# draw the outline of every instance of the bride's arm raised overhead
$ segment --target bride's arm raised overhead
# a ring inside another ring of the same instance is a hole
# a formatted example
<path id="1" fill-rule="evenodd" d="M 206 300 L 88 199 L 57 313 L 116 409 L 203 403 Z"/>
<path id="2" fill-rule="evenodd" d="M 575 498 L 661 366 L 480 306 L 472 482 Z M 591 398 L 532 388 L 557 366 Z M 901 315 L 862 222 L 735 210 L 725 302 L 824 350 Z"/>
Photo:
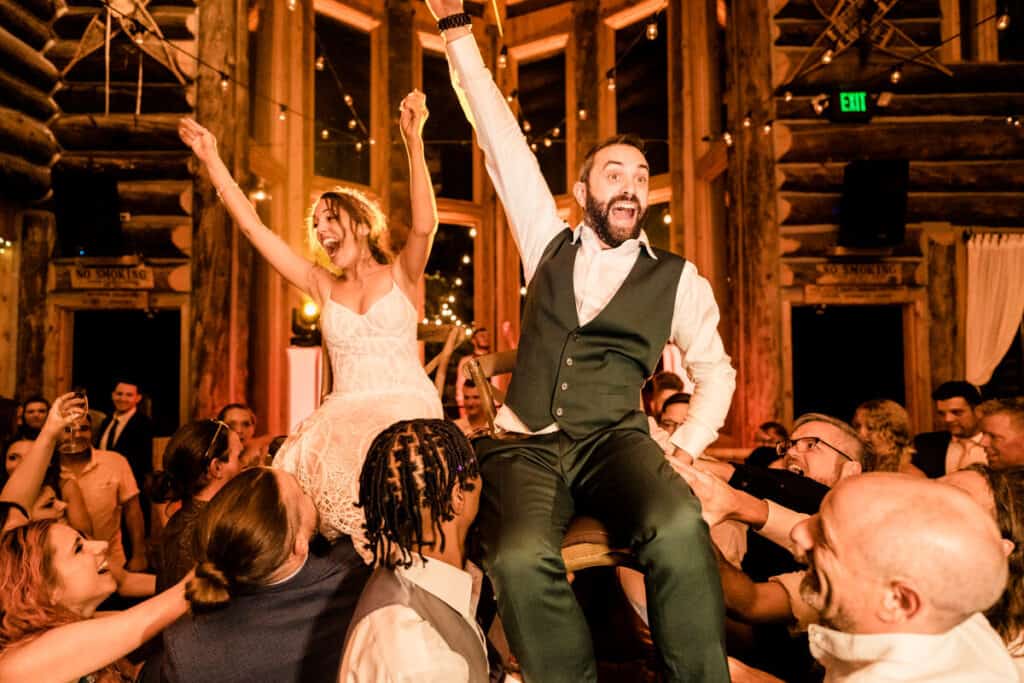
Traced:
<path id="1" fill-rule="evenodd" d="M 240 188 L 219 156 L 216 139 L 212 133 L 191 118 L 183 118 L 179 123 L 178 132 L 184 143 L 189 146 L 206 168 L 213 185 L 232 218 L 253 245 L 286 280 L 321 304 L 321 297 L 317 287 L 311 286 L 314 280 L 310 275 L 313 263 L 296 252 L 279 236 L 263 224 L 247 196 Z"/>
<path id="2" fill-rule="evenodd" d="M 406 280 L 400 284 L 412 293 L 425 270 L 438 224 L 436 203 L 432 183 L 426 163 L 423 138 L 423 128 L 429 114 L 424 93 L 414 89 L 401 102 L 399 123 L 409 162 L 411 211 L 411 223 L 408 238 L 398 257 L 396 276 Z"/>

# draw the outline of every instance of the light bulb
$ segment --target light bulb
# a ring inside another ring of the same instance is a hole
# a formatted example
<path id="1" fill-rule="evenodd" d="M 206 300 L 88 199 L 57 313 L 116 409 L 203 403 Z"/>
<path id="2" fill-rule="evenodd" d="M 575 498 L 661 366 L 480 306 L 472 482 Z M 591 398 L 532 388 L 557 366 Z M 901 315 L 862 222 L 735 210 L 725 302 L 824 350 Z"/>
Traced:
<path id="1" fill-rule="evenodd" d="M 658 35 L 658 26 L 656 21 L 652 19 L 652 20 L 647 23 L 645 31 L 648 40 L 653 41 L 657 39 Z"/>

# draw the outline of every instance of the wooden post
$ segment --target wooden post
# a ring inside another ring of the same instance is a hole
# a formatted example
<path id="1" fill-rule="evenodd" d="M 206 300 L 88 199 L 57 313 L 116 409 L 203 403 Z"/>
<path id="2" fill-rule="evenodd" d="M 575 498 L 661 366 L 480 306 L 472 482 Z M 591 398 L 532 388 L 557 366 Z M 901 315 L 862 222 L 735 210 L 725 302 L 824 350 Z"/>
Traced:
<path id="1" fill-rule="evenodd" d="M 388 3 L 386 19 L 387 89 L 387 131 L 382 137 L 387 141 L 384 183 L 385 204 L 392 243 L 396 251 L 403 246 L 407 238 L 411 219 L 408 163 L 396 122 L 401 101 L 414 86 L 413 55 L 416 43 L 416 35 L 414 23 L 415 11 L 411 0 L 396 0 Z"/>
<path id="2" fill-rule="evenodd" d="M 44 353 L 48 331 L 46 327 L 47 316 L 46 299 L 47 267 L 56 239 L 55 219 L 52 213 L 33 211 L 23 213 L 21 219 L 20 242 L 18 249 L 20 256 L 20 287 L 18 295 L 18 309 L 19 325 L 17 337 L 18 356 L 17 387 L 22 394 L 42 393 L 44 386 Z"/>
<path id="3" fill-rule="evenodd" d="M 211 417 L 224 404 L 244 396 L 238 385 L 244 383 L 249 343 L 238 323 L 246 317 L 236 315 L 235 306 L 239 305 L 237 271 L 239 267 L 237 230 L 220 204 L 206 173 L 196 176 L 193 213 L 192 268 L 192 334 L 190 356 L 191 415 L 195 418 Z M 248 108 L 233 82 L 246 77 L 244 55 L 240 58 L 235 30 L 244 31 L 245 25 L 237 0 L 210 0 L 200 4 L 199 58 L 205 63 L 220 69 L 229 79 L 227 91 L 221 86 L 222 75 L 206 67 L 199 70 L 197 119 L 216 136 L 220 153 L 227 167 L 235 170 L 237 180 L 244 185 L 246 178 L 238 177 L 240 146 L 239 139 L 248 132 Z"/>
<path id="4" fill-rule="evenodd" d="M 738 372 L 733 435 L 741 444 L 748 444 L 759 422 L 781 417 L 783 413 L 782 381 L 781 314 L 779 276 L 780 241 L 776 217 L 776 189 L 773 136 L 762 134 L 761 123 L 772 119 L 772 28 L 770 6 L 763 0 L 736 0 L 730 7 L 727 47 L 732 89 L 729 95 L 729 129 L 734 132 L 735 144 L 729 172 L 730 211 L 729 270 L 733 275 L 737 294 L 734 300 L 738 315 L 734 362 Z M 745 129 L 741 122 L 749 114 L 755 124 Z"/>

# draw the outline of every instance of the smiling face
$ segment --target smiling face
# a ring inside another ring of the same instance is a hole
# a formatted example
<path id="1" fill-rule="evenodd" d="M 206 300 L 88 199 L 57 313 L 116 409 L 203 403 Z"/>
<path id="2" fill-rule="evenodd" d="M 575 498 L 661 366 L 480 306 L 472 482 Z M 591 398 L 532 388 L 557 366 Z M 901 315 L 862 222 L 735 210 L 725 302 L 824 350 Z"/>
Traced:
<path id="1" fill-rule="evenodd" d="M 585 211 L 585 222 L 590 226 L 605 245 L 614 248 L 626 241 L 638 237 L 648 205 L 649 179 L 650 171 L 644 154 L 636 147 L 626 144 L 613 144 L 599 150 L 593 157 L 593 164 L 585 182 L 578 182 L 574 188 L 575 197 Z"/>
<path id="2" fill-rule="evenodd" d="M 98 606 L 118 588 L 108 568 L 107 559 L 108 542 L 87 540 L 75 530 L 63 524 L 56 524 L 51 527 L 48 540 L 57 585 L 53 589 L 52 601 L 83 617 L 91 617 Z"/>
<path id="3" fill-rule="evenodd" d="M 1012 467 L 1024 465 L 1024 422 L 1020 423 L 1009 413 L 1001 412 L 985 416 L 980 423 L 983 435 L 981 443 L 985 450 L 989 466 L 995 469 L 1006 469 Z"/>
<path id="4" fill-rule="evenodd" d="M 366 243 L 369 228 L 356 224 L 350 215 L 335 202 L 322 198 L 317 204 L 313 216 L 313 227 L 317 240 L 324 250 L 333 265 L 340 269 L 350 268 L 358 260 Z"/>
<path id="5" fill-rule="evenodd" d="M 112 394 L 112 400 L 116 413 L 121 414 L 125 413 L 135 408 L 141 400 L 141 395 L 136 385 L 122 382 L 117 384 Z"/>
<path id="6" fill-rule="evenodd" d="M 953 436 L 961 438 L 968 438 L 977 433 L 979 424 L 978 417 L 974 407 L 969 404 L 963 397 L 954 397 L 949 399 L 936 401 L 936 408 L 939 416 L 946 428 Z"/>

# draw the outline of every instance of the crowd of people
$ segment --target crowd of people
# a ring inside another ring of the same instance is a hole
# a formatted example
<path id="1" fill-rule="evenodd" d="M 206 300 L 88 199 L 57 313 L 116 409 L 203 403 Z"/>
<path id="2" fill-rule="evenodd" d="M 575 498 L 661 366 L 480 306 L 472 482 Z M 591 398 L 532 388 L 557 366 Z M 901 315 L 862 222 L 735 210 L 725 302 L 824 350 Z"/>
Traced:
<path id="1" fill-rule="evenodd" d="M 340 188 L 319 197 L 307 220 L 312 263 L 265 226 L 220 159 L 211 133 L 188 118 L 179 127 L 240 230 L 283 277 L 318 303 L 335 385 L 320 407 L 287 436 L 259 435 L 256 413 L 241 402 L 177 429 L 153 466 L 153 434 L 137 379 L 113 378 L 110 416 L 97 416 L 81 392 L 24 399 L 16 438 L 6 445 L 0 512 L 0 681 L 536 681 L 597 681 L 603 656 L 563 560 L 563 536 L 577 514 L 595 518 L 628 559 L 614 570 L 614 591 L 655 656 L 625 680 L 708 681 L 1019 681 L 1024 661 L 1024 397 L 983 400 L 976 387 L 958 380 L 939 385 L 932 396 L 944 430 L 914 435 L 907 411 L 893 400 L 867 400 L 849 416 L 802 414 L 789 427 L 774 419 L 760 425 L 746 459 L 718 460 L 708 454 L 733 400 L 735 374 L 717 331 L 719 311 L 710 287 L 687 260 L 651 246 L 642 229 L 650 172 L 641 142 L 626 135 L 603 141 L 586 156 L 573 192 L 585 216 L 576 228 L 565 224 L 513 114 L 482 60 L 461 0 L 427 0 L 445 43 L 454 87 L 473 126 L 521 256 L 528 287 L 514 372 L 496 416 L 483 408 L 490 395 L 459 374 L 460 417 L 446 421 L 436 389 L 420 367 L 414 303 L 438 222 L 423 146 L 426 98 L 416 90 L 403 100 L 398 122 L 410 162 L 411 226 L 402 244 L 391 238 L 379 206 L 359 192 Z M 681 348 L 687 377 L 656 371 L 667 343 Z M 490 352 L 489 334 L 473 337 L 473 357 Z"/>

